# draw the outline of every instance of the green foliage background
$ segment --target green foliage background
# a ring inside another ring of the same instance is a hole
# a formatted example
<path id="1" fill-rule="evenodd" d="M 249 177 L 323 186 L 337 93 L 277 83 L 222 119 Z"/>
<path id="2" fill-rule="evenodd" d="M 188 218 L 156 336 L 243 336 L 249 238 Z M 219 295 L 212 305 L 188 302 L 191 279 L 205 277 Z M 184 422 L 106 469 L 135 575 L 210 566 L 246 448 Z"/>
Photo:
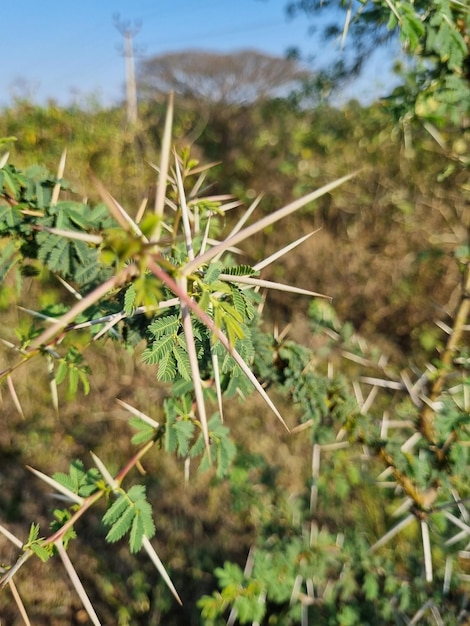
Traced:
<path id="1" fill-rule="evenodd" d="M 276 100 L 214 113 L 202 131 L 197 111 L 177 105 L 174 135 L 180 151 L 199 134 L 192 152 L 203 161 L 223 161 L 209 175 L 213 193 L 231 192 L 248 204 L 260 192 L 266 192 L 259 210 L 268 213 L 307 192 L 361 167 L 355 179 L 282 224 L 254 237 L 246 263 L 252 263 L 313 228 L 322 229 L 264 277 L 332 295 L 334 307 L 291 294 L 269 295 L 264 325 L 258 326 L 252 303 L 231 285 L 220 321 L 237 342 L 243 335 L 258 378 L 272 391 L 294 433 L 288 434 L 266 411 L 259 398 L 233 399 L 226 409 L 224 426 L 217 419 L 209 424 L 219 464 L 201 473 L 187 460 L 193 430 L 187 384 L 191 377 L 177 319 L 172 311 L 149 324 L 149 342 L 125 353 L 111 340 L 95 345 L 79 337 L 60 362 L 56 377 L 69 383 L 59 387 L 60 418 L 51 407 L 47 370 L 32 362 L 14 381 L 23 416 L 5 386 L 2 390 L 4 425 L 0 433 L 0 521 L 25 540 L 31 518 L 47 529 L 55 503 L 24 467 L 32 464 L 83 496 L 93 492 L 97 477 L 71 461 L 86 458 L 90 449 L 106 460 L 128 457 L 130 429 L 116 396 L 167 426 L 158 441 L 161 449 L 145 457 L 145 475 L 109 507 L 82 519 L 69 552 L 104 623 L 133 624 L 223 624 L 234 610 L 240 623 L 299 624 L 306 614 L 311 624 L 392 624 L 410 618 L 429 602 L 420 623 L 433 624 L 435 605 L 449 624 L 457 624 L 468 587 L 468 558 L 457 559 L 449 593 L 443 586 L 452 527 L 439 509 L 432 512 L 434 584 L 424 581 L 420 529 L 413 523 L 377 553 L 368 549 L 394 525 L 392 514 L 401 501 L 400 491 L 377 488 L 376 478 L 383 469 L 381 429 L 384 410 L 414 422 L 420 415 L 403 390 L 382 390 L 366 412 L 358 411 L 357 381 L 378 375 L 397 382 L 403 372 L 418 373 L 444 348 L 445 335 L 435 324 L 436 317 L 451 325 L 449 314 L 458 302 L 458 289 L 468 254 L 468 129 L 443 129 L 440 143 L 421 125 L 399 125 L 382 103 L 364 107 L 353 101 L 339 109 L 323 104 L 309 111 L 288 100 Z M 18 138 L 10 146 L 16 169 L 1 169 L 4 194 L 23 175 L 29 182 L 21 190 L 23 203 L 40 211 L 49 205 L 55 178 L 40 168 L 27 169 L 38 162 L 54 172 L 63 149 L 68 148 L 67 181 L 59 214 L 49 213 L 42 225 L 71 229 L 112 230 L 114 223 L 100 207 L 87 212 L 91 170 L 130 213 L 136 215 L 144 194 L 152 198 L 156 173 L 146 162 L 158 162 L 164 108 L 156 104 L 143 105 L 137 130 L 125 128 L 123 109 L 69 109 L 18 102 L 0 115 L 0 136 Z M 108 276 L 96 263 L 83 264 L 79 241 L 49 249 L 52 239 L 34 231 L 27 219 L 17 223 L 10 205 L 2 203 L 0 221 L 6 233 L 16 229 L 22 248 L 36 246 L 44 266 L 37 281 L 35 262 L 25 264 L 14 280 L 11 244 L 2 244 L 1 269 L 2 339 L 27 346 L 38 332 L 21 306 L 59 316 L 72 303 L 53 279 L 55 269 L 89 287 Z M 387 450 L 398 458 L 396 469 L 424 492 L 437 479 L 445 501 L 455 489 L 463 499 L 468 497 L 468 408 L 457 392 L 445 396 L 440 412 L 439 437 L 455 431 L 465 445 L 453 448 L 446 468 L 437 468 L 431 451 L 423 444 L 417 454 L 400 455 L 401 437 L 390 437 Z M 86 616 L 64 577 L 38 559 L 17 578 L 33 624 L 85 624 Z M 159 552 L 184 602 L 181 608 L 140 553 L 131 556 L 122 537 L 130 530 L 131 552 L 138 552 L 140 523 L 150 537 L 155 529 Z M 156 291 L 146 280 L 116 302 L 116 310 L 138 307 L 137 295 Z M 468 392 L 468 356 L 465 345 L 451 380 Z M 199 285 L 211 297 L 224 266 L 212 266 Z M 134 444 L 144 444 L 155 432 L 137 419 L 131 422 Z M 346 444 L 323 453 L 321 475 L 312 476 L 313 450 L 337 442 Z M 18 611 L 13 601 L 2 591 L 1 618 L 12 624 Z M 15 548 L 0 536 L 0 565 L 16 560 Z M 130 348 L 141 335 L 142 329 L 129 323 L 127 339 Z M 11 351 L 2 347 L 2 370 L 14 363 Z M 170 398 L 163 383 L 174 380 L 177 372 L 181 379 Z M 198 329 L 201 347 L 211 339 L 206 328 Z M 123 520 L 124 502 L 132 503 L 132 515 Z M 28 540 L 39 553 L 35 526 Z M 205 449 L 202 437 L 194 445 L 195 455 Z M 166 367 L 156 371 L 155 362 L 165 358 Z M 416 518 L 430 514 L 424 503 Z M 229 229 L 233 217 L 220 227 Z"/>

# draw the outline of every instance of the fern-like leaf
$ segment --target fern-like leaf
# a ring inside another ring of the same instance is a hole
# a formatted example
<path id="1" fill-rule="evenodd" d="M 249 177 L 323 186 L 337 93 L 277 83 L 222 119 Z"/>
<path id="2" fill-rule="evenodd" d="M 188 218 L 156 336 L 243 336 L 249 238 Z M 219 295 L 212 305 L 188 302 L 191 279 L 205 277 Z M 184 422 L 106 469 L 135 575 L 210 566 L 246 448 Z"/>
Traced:
<path id="1" fill-rule="evenodd" d="M 210 284 L 217 280 L 223 269 L 223 265 L 219 262 L 212 262 L 208 267 L 205 273 L 204 277 L 204 281 L 206 284 Z"/>
<path id="2" fill-rule="evenodd" d="M 258 274 L 258 272 L 248 265 L 237 265 L 233 266 L 225 267 L 222 269 L 222 273 L 231 275 L 236 276 L 253 276 Z"/>
<path id="3" fill-rule="evenodd" d="M 106 540 L 110 543 L 115 543 L 120 539 L 128 532 L 131 527 L 134 518 L 136 513 L 135 508 L 131 505 L 126 502 L 126 507 L 124 511 L 120 517 L 114 522 L 106 536 Z"/>
<path id="4" fill-rule="evenodd" d="M 151 538 L 155 532 L 155 527 L 152 516 L 152 509 L 146 498 L 146 491 L 144 486 L 140 485 L 133 485 L 127 493 L 122 493 L 108 510 L 103 517 L 103 523 L 111 527 L 106 536 L 106 540 L 111 543 L 118 541 L 130 530 L 130 536 L 129 541 L 131 552 L 135 552 L 141 549 L 144 534 L 147 538 Z"/>
<path id="5" fill-rule="evenodd" d="M 158 361 L 157 380 L 164 382 L 174 382 L 176 375 L 176 360 L 173 351 L 169 351 L 161 357 Z"/>
<path id="6" fill-rule="evenodd" d="M 171 351 L 175 343 L 175 339 L 173 335 L 167 335 L 155 341 L 150 345 L 143 351 L 142 358 L 145 363 L 152 364 L 158 363 L 163 356 L 170 351 Z"/>
<path id="7" fill-rule="evenodd" d="M 136 553 L 141 549 L 142 545 L 142 539 L 145 533 L 144 530 L 144 525 L 143 518 L 141 514 L 137 513 L 133 519 L 130 534 L 129 541 L 130 549 L 131 553 Z"/>
<path id="8" fill-rule="evenodd" d="M 182 378 L 189 381 L 192 380 L 192 376 L 189 358 L 188 352 L 180 345 L 175 345 L 173 348 L 173 353 L 175 357 L 176 361 L 177 367 L 178 372 Z"/>
<path id="9" fill-rule="evenodd" d="M 120 495 L 119 497 L 111 506 L 106 512 L 103 517 L 102 520 L 105 525 L 113 525 L 123 514 L 129 505 L 128 498 L 124 495 Z"/>
<path id="10" fill-rule="evenodd" d="M 158 318 L 149 325 L 149 330 L 156 339 L 158 339 L 164 336 L 172 335 L 176 333 L 181 323 L 180 318 L 176 315 L 169 315 Z"/>
<path id="11" fill-rule="evenodd" d="M 126 290 L 124 298 L 124 311 L 127 316 L 131 316 L 134 312 L 135 308 L 136 296 L 136 290 L 134 284 L 131 284 Z"/>
<path id="12" fill-rule="evenodd" d="M 149 442 L 154 437 L 156 430 L 150 424 L 135 416 L 133 416 L 129 419 L 129 423 L 137 432 L 133 436 L 131 440 L 133 444 L 137 445 Z"/>
<path id="13" fill-rule="evenodd" d="M 52 475 L 53 479 L 71 491 L 81 496 L 86 497 L 90 495 L 98 490 L 98 483 L 101 477 L 100 474 L 96 468 L 90 468 L 89 470 L 85 470 L 83 462 L 78 459 L 71 462 L 69 474 L 58 472 Z"/>

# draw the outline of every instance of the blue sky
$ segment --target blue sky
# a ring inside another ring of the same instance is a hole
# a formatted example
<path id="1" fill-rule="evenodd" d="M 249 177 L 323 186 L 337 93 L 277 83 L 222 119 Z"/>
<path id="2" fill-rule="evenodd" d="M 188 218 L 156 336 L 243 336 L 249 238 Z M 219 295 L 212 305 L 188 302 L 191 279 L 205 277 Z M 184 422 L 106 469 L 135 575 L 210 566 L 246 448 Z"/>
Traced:
<path id="1" fill-rule="evenodd" d="M 0 21 L 3 25 L 0 40 L 0 57 L 2 61 L 2 89 L 0 93 L 0 106 L 8 105 L 14 97 L 27 97 L 42 104 L 50 97 L 65 106 L 75 100 L 84 101 L 92 94 L 105 106 L 123 99 L 124 60 L 119 51 L 123 40 L 112 22 L 115 13 L 133 26 L 138 19 L 142 23 L 135 40 L 136 49 L 143 58 L 170 51 L 196 48 L 226 52 L 244 48 L 252 48 L 281 57 L 289 47 L 298 46 L 302 52 L 311 53 L 320 49 L 329 56 L 339 53 L 332 44 L 326 44 L 308 33 L 309 21 L 301 17 L 289 21 L 285 13 L 286 0 L 81 0 L 75 2 L 60 0 L 16 0 L 12 2 L 0 2 Z M 388 51 L 380 54 L 369 63 L 366 75 L 350 91 L 353 96 L 366 101 L 384 92 L 390 83 Z"/>

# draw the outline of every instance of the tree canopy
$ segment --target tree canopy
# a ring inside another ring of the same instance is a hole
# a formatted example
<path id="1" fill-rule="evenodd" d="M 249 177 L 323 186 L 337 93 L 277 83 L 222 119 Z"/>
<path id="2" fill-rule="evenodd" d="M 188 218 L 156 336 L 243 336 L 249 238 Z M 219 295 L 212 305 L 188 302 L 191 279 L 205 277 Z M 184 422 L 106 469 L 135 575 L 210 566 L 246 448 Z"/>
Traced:
<path id="1" fill-rule="evenodd" d="M 188 99 L 223 104 L 242 104 L 261 100 L 286 93 L 311 74 L 295 60 L 272 56 L 252 50 L 245 50 L 229 54 L 192 50 L 188 50 L 181 52 L 169 53 L 153 57 L 142 62 L 138 70 L 139 90 L 143 97 L 174 92 Z"/>
<path id="2" fill-rule="evenodd" d="M 412 80 L 408 80 L 405 90 L 401 89 L 395 93 L 402 105 L 402 112 L 413 110 L 416 115 L 438 122 L 448 120 L 455 123 L 468 113 L 470 106 L 470 8 L 468 3 L 457 0 L 364 0 L 293 0 L 288 3 L 287 11 L 292 15 L 303 13 L 312 18 L 318 17 L 320 12 L 326 13 L 331 19 L 323 33 L 328 37 L 339 37 L 343 48 L 349 37 L 351 45 L 348 51 L 330 70 L 334 76 L 345 78 L 359 72 L 371 51 L 395 35 L 399 37 L 404 51 L 413 62 Z"/>

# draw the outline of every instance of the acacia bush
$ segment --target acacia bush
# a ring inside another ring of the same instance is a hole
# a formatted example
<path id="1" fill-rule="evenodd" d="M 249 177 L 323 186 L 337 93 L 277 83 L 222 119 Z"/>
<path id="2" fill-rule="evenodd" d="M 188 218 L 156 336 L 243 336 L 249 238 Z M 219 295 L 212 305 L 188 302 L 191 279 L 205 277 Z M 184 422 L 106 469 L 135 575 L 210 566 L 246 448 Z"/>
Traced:
<path id="1" fill-rule="evenodd" d="M 469 130 L 450 127 L 440 131 L 441 146 L 420 123 L 399 124 L 382 102 L 365 107 L 353 101 L 339 109 L 325 104 L 307 110 L 287 100 L 278 99 L 254 106 L 233 108 L 213 115 L 202 128 L 194 112 L 185 111 L 186 137 L 196 137 L 200 158 L 223 162 L 223 170 L 215 184 L 215 191 L 229 191 L 249 204 L 258 193 L 263 193 L 262 211 L 270 212 L 278 206 L 355 169 L 359 163 L 362 169 L 351 184 L 321 198 L 313 211 L 307 208 L 299 212 L 296 220 L 287 220 L 282 231 L 275 229 L 261 233 L 253 238 L 254 257 L 281 245 L 284 232 L 291 238 L 314 227 L 321 228 L 312 245 L 302 246 L 280 266 L 267 268 L 267 274 L 293 283 L 300 265 L 310 268 L 304 283 L 309 289 L 324 291 L 332 296 L 340 316 L 353 322 L 358 331 L 381 341 L 394 342 L 392 347 L 406 359 L 407 353 L 423 350 L 423 336 L 432 333 L 436 306 L 428 296 L 432 291 L 436 302 L 448 302 L 458 279 L 458 271 L 452 259 L 452 248 L 465 240 L 468 226 L 465 154 Z M 301 300 L 293 294 L 278 296 L 274 293 L 268 315 L 287 324 L 293 309 L 301 310 Z M 145 124 L 157 134 L 149 118 Z M 301 342 L 309 338 L 296 336 Z"/>
<path id="2" fill-rule="evenodd" d="M 204 194 L 206 170 L 183 151 L 170 167 L 169 115 L 163 143 L 155 206 L 127 213 L 97 179 L 94 184 L 103 201 L 95 206 L 76 200 L 62 178 L 37 167 L 22 171 L 2 160 L 2 305 L 5 311 L 3 380 L 11 398 L 5 408 L 15 413 L 1 439 L 9 474 L 2 492 L 3 582 L 11 590 L 4 619 L 30 615 L 47 623 L 81 623 L 87 613 L 92 622 L 143 623 L 199 623 L 194 602 L 199 595 L 203 624 L 234 622 L 370 624 L 422 619 L 422 623 L 461 623 L 466 617 L 465 603 L 467 538 L 468 356 L 463 338 L 468 316 L 468 249 L 462 240 L 452 259 L 463 286 L 454 294 L 454 318 L 440 321 L 442 336 L 432 335 L 427 349 L 439 348 L 432 362 L 411 356 L 402 369 L 319 299 L 311 307 L 310 348 L 261 327 L 263 304 L 258 289 L 288 289 L 283 294 L 315 294 L 260 278 L 278 255 L 249 265 L 238 262 L 236 248 L 246 240 L 329 192 L 340 197 L 342 178 L 246 226 L 243 216 L 224 236 L 216 220 L 237 206 L 231 198 Z M 26 564 L 33 556 L 48 562 L 56 594 L 42 601 L 28 581 L 46 566 Z M 38 496 L 37 478 L 45 481 L 70 502 L 51 510 L 49 495 Z M 33 379 L 35 394 L 49 378 L 50 409 L 39 412 L 30 388 Z M 75 404 L 62 406 L 76 393 L 89 393 L 94 411 L 86 418 Z M 53 565 L 59 556 L 78 596 L 64 604 L 67 586 Z M 210 472 L 191 480 L 184 491 L 177 484 L 193 474 L 194 459 Z M 34 475 L 26 480 L 16 461 L 35 466 Z M 280 418 L 275 430 L 266 415 L 266 406 Z M 221 590 L 211 594 L 211 571 L 215 571 Z M 29 533 L 17 516 L 31 511 Z M 149 567 L 153 562 L 167 586 L 157 582 Z M 229 410 L 221 397 L 243 396 L 242 405 L 233 399 Z M 260 398 L 248 404 L 245 399 L 255 386 Z M 284 416 L 293 434 L 279 435 Z M 287 264 L 294 255 L 288 245 L 282 253 Z M 110 408 L 119 387 L 119 412 Z M 119 550 L 107 552 L 104 544 L 118 542 Z M 159 557 L 149 542 L 156 531 Z M 93 448 L 91 465 L 83 453 Z M 28 487 L 18 495 L 18 480 Z M 132 481 L 136 469 L 147 472 Z M 157 478 L 165 468 L 165 483 Z M 176 609 L 181 594 L 185 606 Z M 142 560 L 142 547 L 151 560 Z M 140 354 L 146 366 L 135 363 Z M 218 544 L 209 540 L 216 531 Z M 129 555 L 122 537 L 128 537 Z"/>
<path id="3" fill-rule="evenodd" d="M 223 255 L 249 236 L 285 217 L 347 180 L 342 178 L 243 229 L 243 217 L 226 238 L 217 243 L 217 226 L 212 227 L 212 214 L 221 214 L 237 205 L 228 197 L 200 195 L 206 171 L 184 153 L 169 172 L 171 107 L 167 119 L 154 211 L 148 212 L 143 204 L 134 221 L 96 179 L 96 185 L 106 204 L 93 207 L 60 195 L 67 187 L 62 180 L 65 157 L 55 178 L 39 166 L 23 172 L 3 161 L 2 173 L 1 232 L 6 242 L 1 252 L 6 304 L 11 304 L 17 290 L 21 301 L 26 287 L 27 301 L 21 304 L 33 321 L 14 330 L 2 339 L 13 356 L 1 375 L 7 382 L 18 412 L 22 414 L 21 400 L 16 391 L 14 377 L 36 357 L 44 357 L 48 366 L 53 411 L 59 415 L 58 385 L 67 380 L 69 394 L 75 394 L 79 386 L 88 394 L 90 369 L 84 358 L 88 344 L 108 335 L 131 348 L 144 340 L 143 361 L 157 367 L 157 381 L 172 383 L 172 394 L 163 400 L 158 421 L 129 404 L 120 402 L 131 414 L 137 451 L 112 471 L 92 452 L 94 467 L 87 470 L 82 460 L 72 460 L 67 472 L 55 472 L 51 479 L 34 468 L 33 473 L 60 492 L 72 504 L 64 509 L 55 509 L 50 536 L 42 538 L 39 525 L 32 522 L 27 540 L 21 541 L 4 526 L 3 534 L 23 553 L 14 566 L 4 566 L 3 586 L 8 584 L 25 620 L 27 614 L 15 584 L 15 573 L 34 555 L 45 561 L 58 553 L 92 622 L 100 622 L 66 551 L 70 540 L 75 537 L 75 523 L 104 496 L 110 505 L 102 517 L 108 543 L 114 543 L 128 533 L 131 554 L 144 548 L 179 603 L 179 596 L 150 540 L 155 533 L 152 507 L 146 497 L 146 485 L 136 484 L 125 490 L 120 484 L 134 467 L 141 467 L 143 457 L 156 444 L 182 458 L 201 457 L 203 467 L 214 465 L 216 478 L 226 475 L 237 450 L 223 421 L 222 395 L 246 394 L 253 386 L 277 418 L 285 422 L 251 367 L 254 356 L 258 298 L 254 289 L 277 288 L 315 296 L 309 291 L 257 278 L 262 267 L 274 261 L 273 257 L 250 267 Z M 47 291 L 30 289 L 30 280 L 39 280 Z M 68 294 L 64 298 L 51 284 L 55 278 Z M 215 406 L 211 418 L 206 409 L 206 402 Z M 291 249 L 290 245 L 276 256 L 281 256 Z"/>
<path id="4" fill-rule="evenodd" d="M 436 302 L 448 302 L 459 276 L 451 255 L 454 246 L 465 240 L 468 222 L 465 157 L 469 129 L 450 129 L 445 136 L 441 129 L 441 147 L 421 125 L 397 126 L 381 103 L 365 107 L 352 102 L 340 109 L 325 105 L 306 110 L 285 98 L 251 106 L 235 107 L 203 121 L 181 101 L 175 113 L 174 136 L 179 150 L 196 141 L 191 150 L 201 162 L 221 161 L 207 176 L 213 194 L 231 193 L 249 205 L 259 192 L 264 194 L 259 210 L 266 214 L 315 188 L 354 170 L 359 163 L 363 169 L 351 184 L 318 200 L 314 210 L 300 210 L 296 220 L 286 220 L 283 228 L 254 235 L 250 249 L 254 259 L 283 245 L 283 232 L 288 240 L 315 227 L 321 229 L 312 243 L 301 247 L 281 265 L 265 269 L 265 276 L 295 283 L 298 264 L 308 266 L 304 287 L 331 295 L 340 316 L 353 322 L 358 331 L 381 342 L 394 342 L 389 348 L 405 359 L 410 350 L 428 353 L 423 345 L 433 335 Z M 135 134 L 124 128 L 125 110 L 62 110 L 52 107 L 42 109 L 23 102 L 0 115 L 0 133 L 5 136 L 16 135 L 19 141 L 8 145 L 19 168 L 38 161 L 51 169 L 57 163 L 64 145 L 68 147 L 67 176 L 81 195 L 99 201 L 99 194 L 87 183 L 90 166 L 133 215 L 144 198 L 154 195 L 154 171 L 146 162 L 156 163 L 161 146 L 161 122 L 164 117 L 163 105 L 150 103 L 140 110 L 141 125 Z M 302 301 L 296 295 L 272 295 L 267 315 L 279 323 L 288 322 L 293 308 L 302 313 Z M 42 138 L 40 144 L 27 143 L 28 130 Z M 297 332 L 296 339 L 304 343 L 310 338 Z M 226 222 L 236 221 L 234 211 L 226 216 Z M 306 328 L 304 320 L 296 326 Z"/>
<path id="5" fill-rule="evenodd" d="M 306 12 L 338 5 L 347 10 L 341 39 L 358 25 L 359 43 L 368 23 L 399 30 L 403 42 L 419 61 L 409 83 L 396 91 L 392 105 L 399 114 L 404 146 L 379 107 L 316 108 L 311 114 L 281 99 L 220 114 L 207 127 L 186 110 L 176 123 L 177 149 L 170 153 L 171 106 L 162 136 L 151 106 L 138 132 L 87 134 L 86 123 L 73 135 L 73 120 L 81 112 L 43 111 L 21 102 L 25 116 L 12 109 L 3 118 L 5 137 L 20 132 L 29 152 L 19 169 L 0 160 L 0 201 L 3 406 L 6 426 L 0 433 L 1 460 L 0 525 L 1 618 L 9 623 L 230 624 L 468 624 L 469 514 L 468 510 L 469 384 L 468 324 L 470 283 L 468 233 L 468 10 L 464 3 L 445 0 L 436 3 L 379 1 L 290 3 Z M 92 167 L 80 202 L 63 179 L 65 156 L 56 176 L 39 166 L 26 169 L 36 149 L 47 163 L 48 136 L 69 134 L 77 157 Z M 180 145 L 200 137 L 203 152 L 215 159 L 220 144 L 228 157 L 222 189 L 205 189 L 211 175 Z M 252 207 L 239 219 L 226 219 L 237 203 L 224 192 L 236 190 L 248 202 L 256 198 L 260 170 L 266 184 L 265 216 L 246 226 Z M 263 289 L 282 290 L 276 309 L 295 319 L 291 340 L 288 328 L 266 333 Z M 315 296 L 307 319 L 291 308 L 305 295 Z M 288 246 L 278 240 L 297 228 L 308 233 Z M 337 299 L 335 310 L 316 292 L 322 288 Z M 156 187 L 150 208 L 138 189 Z M 250 259 L 240 259 L 240 249 L 251 235 Z M 107 190 L 116 170 L 112 192 L 133 209 L 126 211 Z M 287 286 L 289 274 L 302 279 L 301 289 Z M 424 119 L 424 132 L 412 126 L 412 116 Z M 359 162 L 366 167 L 353 178 L 348 176 Z M 82 138 L 95 154 L 80 153 Z M 104 111 L 85 119 L 103 122 Z M 324 230 L 311 240 L 310 230 L 319 226 Z M 267 407 L 279 419 L 267 420 Z"/>

